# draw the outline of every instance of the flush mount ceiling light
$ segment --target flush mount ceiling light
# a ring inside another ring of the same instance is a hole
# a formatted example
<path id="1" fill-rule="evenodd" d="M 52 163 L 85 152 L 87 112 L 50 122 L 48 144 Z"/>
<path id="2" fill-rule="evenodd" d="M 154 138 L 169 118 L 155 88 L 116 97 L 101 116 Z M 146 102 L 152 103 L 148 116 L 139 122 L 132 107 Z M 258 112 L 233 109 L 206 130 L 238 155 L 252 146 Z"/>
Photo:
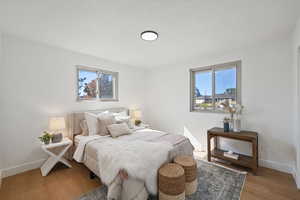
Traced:
<path id="1" fill-rule="evenodd" d="M 158 33 L 154 31 L 146 30 L 148 31 L 143 31 L 141 34 L 141 38 L 146 41 L 154 41 L 158 39 Z"/>

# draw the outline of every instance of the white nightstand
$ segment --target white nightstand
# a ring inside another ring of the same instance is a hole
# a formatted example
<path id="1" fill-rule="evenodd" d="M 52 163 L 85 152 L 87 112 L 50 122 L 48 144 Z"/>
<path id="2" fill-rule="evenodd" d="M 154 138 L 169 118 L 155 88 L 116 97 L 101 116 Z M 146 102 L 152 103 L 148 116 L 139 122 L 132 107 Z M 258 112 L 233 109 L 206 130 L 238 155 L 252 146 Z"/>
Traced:
<path id="1" fill-rule="evenodd" d="M 71 168 L 72 167 L 70 163 L 64 158 L 63 157 L 64 155 L 71 146 L 72 145 L 72 141 L 70 139 L 66 138 L 64 138 L 61 142 L 57 143 L 51 143 L 47 145 L 43 144 L 42 147 L 43 151 L 47 153 L 50 157 L 47 160 L 41 167 L 41 172 L 43 176 L 47 176 L 47 175 L 55 165 L 56 163 L 61 162 L 65 164 L 67 166 Z M 57 147 L 61 147 L 59 149 L 60 152 L 57 154 L 54 153 L 49 150 Z"/>

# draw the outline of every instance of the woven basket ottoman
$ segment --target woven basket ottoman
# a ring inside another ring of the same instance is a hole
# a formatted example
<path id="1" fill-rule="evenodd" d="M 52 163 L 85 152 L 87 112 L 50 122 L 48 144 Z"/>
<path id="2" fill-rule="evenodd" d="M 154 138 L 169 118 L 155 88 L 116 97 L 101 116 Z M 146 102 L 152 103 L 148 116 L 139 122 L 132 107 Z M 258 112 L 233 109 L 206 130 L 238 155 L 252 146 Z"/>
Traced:
<path id="1" fill-rule="evenodd" d="M 177 156 L 176 158 L 175 156 L 174 163 L 175 163 L 182 166 L 185 172 L 185 193 L 186 195 L 190 195 L 196 192 L 198 184 L 197 179 L 197 164 L 193 157 L 191 156 Z"/>
<path id="2" fill-rule="evenodd" d="M 160 200 L 184 200 L 185 198 L 185 179 L 184 170 L 180 165 L 173 163 L 169 163 L 164 165 L 159 169 L 158 179 L 159 199 Z"/>

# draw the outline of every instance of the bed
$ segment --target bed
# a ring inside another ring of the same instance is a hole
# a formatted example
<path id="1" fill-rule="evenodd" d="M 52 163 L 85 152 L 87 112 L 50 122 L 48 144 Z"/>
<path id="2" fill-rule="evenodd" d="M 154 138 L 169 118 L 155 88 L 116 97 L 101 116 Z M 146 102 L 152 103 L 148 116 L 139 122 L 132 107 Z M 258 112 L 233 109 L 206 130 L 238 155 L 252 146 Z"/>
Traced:
<path id="1" fill-rule="evenodd" d="M 158 142 L 162 142 L 162 141 L 171 143 L 173 147 L 169 154 L 169 159 L 172 160 L 175 156 L 180 155 L 192 155 L 194 148 L 190 142 L 189 139 L 181 135 L 167 133 L 147 128 L 143 129 L 134 129 L 132 134 L 118 137 L 117 139 L 107 136 L 103 136 L 96 139 L 91 140 L 85 144 L 83 159 L 83 164 L 92 172 L 99 177 L 100 177 L 98 166 L 97 155 L 97 146 L 104 140 L 112 140 L 135 141 L 143 141 Z M 85 136 L 81 135 L 82 131 L 79 124 L 84 118 L 84 112 L 74 112 L 68 116 L 69 130 L 70 135 L 73 137 L 74 145 L 73 152 L 75 151 L 80 141 L 85 139 L 90 136 Z M 109 108 L 111 109 L 106 109 L 86 111 L 85 112 L 91 112 L 96 114 L 105 111 L 113 112 L 116 113 L 121 112 L 125 112 L 129 115 L 129 110 L 125 108 Z"/>

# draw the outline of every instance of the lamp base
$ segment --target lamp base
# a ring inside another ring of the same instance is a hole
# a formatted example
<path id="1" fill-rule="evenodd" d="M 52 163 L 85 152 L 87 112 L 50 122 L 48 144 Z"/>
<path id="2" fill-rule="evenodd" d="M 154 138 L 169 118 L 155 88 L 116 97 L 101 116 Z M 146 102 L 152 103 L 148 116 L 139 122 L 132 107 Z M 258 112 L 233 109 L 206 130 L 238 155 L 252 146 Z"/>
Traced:
<path id="1" fill-rule="evenodd" d="M 61 142 L 63 138 L 63 134 L 61 133 L 55 133 L 57 134 L 53 134 L 52 137 L 52 143 L 57 143 Z"/>

